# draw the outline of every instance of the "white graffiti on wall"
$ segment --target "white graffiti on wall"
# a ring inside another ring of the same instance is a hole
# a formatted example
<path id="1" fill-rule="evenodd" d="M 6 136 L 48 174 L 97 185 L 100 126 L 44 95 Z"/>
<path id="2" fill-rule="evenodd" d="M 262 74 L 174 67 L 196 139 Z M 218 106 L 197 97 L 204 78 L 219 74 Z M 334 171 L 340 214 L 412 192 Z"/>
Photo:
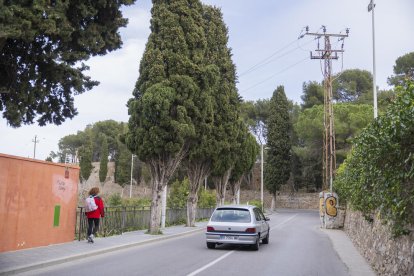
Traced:
<path id="1" fill-rule="evenodd" d="M 54 173 L 53 178 L 52 191 L 54 195 L 64 202 L 69 203 L 73 196 L 74 183 L 73 182 L 70 178 L 65 178 L 65 175 L 55 174 Z"/>

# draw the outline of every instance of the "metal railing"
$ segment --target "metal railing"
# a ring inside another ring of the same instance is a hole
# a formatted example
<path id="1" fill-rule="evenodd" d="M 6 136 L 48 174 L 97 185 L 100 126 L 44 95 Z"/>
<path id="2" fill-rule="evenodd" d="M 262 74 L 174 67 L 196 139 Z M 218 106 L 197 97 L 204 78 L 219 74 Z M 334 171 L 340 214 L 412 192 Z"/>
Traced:
<path id="1" fill-rule="evenodd" d="M 150 221 L 150 207 L 119 207 L 105 207 L 105 217 L 100 219 L 100 225 L 98 235 L 102 237 L 120 234 L 125 232 L 144 229 L 148 229 Z M 78 240 L 86 239 L 86 235 L 88 224 L 86 216 L 84 211 L 84 207 L 77 207 L 76 219 L 75 236 Z M 166 216 L 166 225 L 183 224 L 186 222 L 186 209 L 167 209 Z M 215 208 L 197 208 L 196 219 L 209 219 Z"/>

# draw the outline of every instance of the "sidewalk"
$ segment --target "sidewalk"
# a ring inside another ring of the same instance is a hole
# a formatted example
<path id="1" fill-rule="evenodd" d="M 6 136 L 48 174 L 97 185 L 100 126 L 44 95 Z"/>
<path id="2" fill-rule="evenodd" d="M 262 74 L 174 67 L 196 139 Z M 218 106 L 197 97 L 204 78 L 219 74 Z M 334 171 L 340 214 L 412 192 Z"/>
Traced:
<path id="1" fill-rule="evenodd" d="M 94 256 L 139 245 L 145 244 L 150 242 L 164 240 L 204 230 L 208 222 L 197 222 L 195 227 L 176 226 L 168 227 L 162 230 L 163 235 L 153 235 L 145 234 L 146 230 L 127 232 L 121 235 L 113 236 L 102 238 L 95 238 L 95 244 L 88 244 L 86 240 L 80 241 L 75 241 L 66 243 L 28 249 L 10 252 L 0 253 L 0 275 L 6 275 L 18 273 L 34 269 L 62 263 L 90 256 Z"/>
<path id="2" fill-rule="evenodd" d="M 368 276 L 374 276 L 376 275 L 370 266 L 359 252 L 355 247 L 350 239 L 345 232 L 341 230 L 331 229 L 321 229 L 321 231 L 328 235 L 332 243 L 333 247 L 339 256 L 342 261 L 348 268 L 350 276 L 357 276 L 361 275 Z"/>

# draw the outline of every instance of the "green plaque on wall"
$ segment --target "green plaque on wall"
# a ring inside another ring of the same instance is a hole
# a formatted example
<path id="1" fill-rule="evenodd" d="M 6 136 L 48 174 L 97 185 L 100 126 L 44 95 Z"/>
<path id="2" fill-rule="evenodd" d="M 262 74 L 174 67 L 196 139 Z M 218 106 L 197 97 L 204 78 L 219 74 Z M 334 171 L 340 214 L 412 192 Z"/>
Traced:
<path id="1" fill-rule="evenodd" d="M 54 209 L 54 221 L 53 225 L 54 227 L 58 227 L 59 226 L 60 216 L 60 205 L 56 205 Z"/>

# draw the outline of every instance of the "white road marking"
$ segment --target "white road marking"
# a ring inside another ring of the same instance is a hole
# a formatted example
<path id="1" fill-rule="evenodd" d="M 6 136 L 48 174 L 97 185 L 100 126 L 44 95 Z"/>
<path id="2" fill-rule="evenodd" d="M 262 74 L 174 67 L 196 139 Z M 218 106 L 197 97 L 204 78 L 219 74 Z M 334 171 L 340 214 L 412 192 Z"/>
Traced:
<path id="1" fill-rule="evenodd" d="M 196 275 L 201 272 L 213 265 L 235 252 L 233 249 L 232 251 L 231 251 L 227 253 L 215 260 L 211 262 L 197 270 L 187 275 L 188 276 L 192 276 Z"/>
<path id="2" fill-rule="evenodd" d="M 279 223 L 275 225 L 270 226 L 271 230 L 273 228 L 276 228 L 283 225 L 284 224 L 296 217 L 298 214 L 296 214 Z"/>
<path id="3" fill-rule="evenodd" d="M 210 267 L 222 260 L 229 256 L 235 252 L 234 250 L 231 251 L 223 255 L 217 259 L 209 263 L 195 271 L 187 275 L 188 276 L 194 276 L 205 270 Z M 275 228 L 281 226 L 291 220 L 299 214 L 295 214 L 287 219 L 275 225 L 271 226 L 271 228 Z"/>

